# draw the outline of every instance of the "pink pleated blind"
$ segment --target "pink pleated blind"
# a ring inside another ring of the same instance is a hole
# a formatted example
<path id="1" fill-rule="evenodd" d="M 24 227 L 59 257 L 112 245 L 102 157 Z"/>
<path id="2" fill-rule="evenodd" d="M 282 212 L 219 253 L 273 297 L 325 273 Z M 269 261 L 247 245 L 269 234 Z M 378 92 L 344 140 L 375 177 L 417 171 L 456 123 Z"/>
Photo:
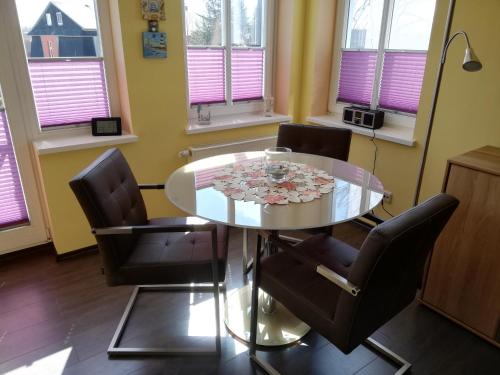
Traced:
<path id="1" fill-rule="evenodd" d="M 27 210 L 22 187 L 9 130 L 6 116 L 4 111 L 0 109 L 0 228 L 5 228 L 29 222 Z"/>
<path id="2" fill-rule="evenodd" d="M 232 100 L 235 101 L 262 99 L 263 95 L 264 61 L 264 48 L 254 49 L 235 49 L 233 48 L 231 52 L 231 71 L 232 93 Z"/>
<path id="3" fill-rule="evenodd" d="M 426 62 L 426 52 L 404 52 L 386 51 L 384 55 L 384 61 L 379 99 L 379 108 L 396 110 L 409 113 L 417 113 Z"/>
<path id="4" fill-rule="evenodd" d="M 191 105 L 196 104 L 221 103 L 225 102 L 225 52 L 224 48 L 196 48 L 188 47 L 187 52 L 188 79 L 189 93 L 189 100 Z"/>
<path id="5" fill-rule="evenodd" d="M 95 60 L 61 61 L 48 60 L 44 61 L 29 61 L 29 70 L 39 121 L 42 128 L 90 122 L 92 117 L 108 117 L 110 113 L 104 70 L 104 62 L 100 59 Z"/>
<path id="6" fill-rule="evenodd" d="M 377 58 L 377 51 L 342 51 L 340 71 L 339 86 L 337 101 L 363 105 L 370 105 L 372 94 Z"/>

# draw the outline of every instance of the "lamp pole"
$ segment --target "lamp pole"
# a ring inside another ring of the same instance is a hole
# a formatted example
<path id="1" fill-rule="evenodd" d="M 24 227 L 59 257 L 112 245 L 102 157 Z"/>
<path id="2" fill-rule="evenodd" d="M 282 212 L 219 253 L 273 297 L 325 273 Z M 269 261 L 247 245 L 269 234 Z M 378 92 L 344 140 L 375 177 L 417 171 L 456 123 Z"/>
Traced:
<path id="1" fill-rule="evenodd" d="M 455 5 L 456 0 L 450 0 L 446 22 L 445 29 L 441 51 L 440 62 L 434 89 L 431 110 L 429 116 L 423 151 L 421 156 L 414 200 L 413 204 L 415 207 L 418 203 L 426 162 L 430 139 L 432 131 L 436 108 L 441 82 L 443 69 L 445 60 L 444 59 L 452 22 Z"/>
<path id="2" fill-rule="evenodd" d="M 442 48 L 441 51 L 441 57 L 433 96 L 432 105 L 429 117 L 427 130 L 422 154 L 420 162 L 419 171 L 413 205 L 416 206 L 418 203 L 423 177 L 426 162 L 430 139 L 432 131 L 438 97 L 439 94 L 443 70 L 446 59 L 447 51 L 449 46 L 456 37 L 460 36 L 464 37 L 467 45 L 465 51 L 464 60 L 462 66 L 463 69 L 468 72 L 475 72 L 482 69 L 482 65 L 478 58 L 475 55 L 470 43 L 467 33 L 464 31 L 455 32 L 450 38 L 450 30 L 455 4 L 455 0 L 450 0 Z"/>

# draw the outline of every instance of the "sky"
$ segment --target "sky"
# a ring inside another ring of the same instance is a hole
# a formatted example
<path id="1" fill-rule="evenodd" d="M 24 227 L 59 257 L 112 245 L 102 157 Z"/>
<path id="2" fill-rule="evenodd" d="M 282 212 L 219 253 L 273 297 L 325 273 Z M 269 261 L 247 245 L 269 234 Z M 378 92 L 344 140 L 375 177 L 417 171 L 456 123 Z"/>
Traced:
<path id="1" fill-rule="evenodd" d="M 388 49 L 395 49 L 427 50 L 435 7 L 435 0 L 395 0 Z M 367 32 L 365 48 L 378 49 L 378 37 L 380 30 L 380 23 L 384 0 L 351 0 L 349 12 L 349 29 L 365 29 Z M 346 47 L 349 47 L 350 34 L 348 31 L 346 43 Z"/>

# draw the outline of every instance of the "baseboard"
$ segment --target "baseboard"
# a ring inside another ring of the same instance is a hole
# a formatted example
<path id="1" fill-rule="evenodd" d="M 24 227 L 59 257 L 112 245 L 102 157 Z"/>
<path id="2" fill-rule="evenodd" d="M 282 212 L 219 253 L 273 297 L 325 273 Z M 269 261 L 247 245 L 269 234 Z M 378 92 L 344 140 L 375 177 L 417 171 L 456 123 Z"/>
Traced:
<path id="1" fill-rule="evenodd" d="M 52 242 L 49 242 L 42 244 L 23 249 L 3 254 L 0 255 L 0 262 L 10 261 L 10 260 L 32 255 L 45 253 L 50 254 L 56 254 L 56 251 Z"/>
<path id="2" fill-rule="evenodd" d="M 71 251 L 64 253 L 60 254 L 56 254 L 56 261 L 59 262 L 72 258 L 89 254 L 95 253 L 99 252 L 98 251 L 97 245 L 91 245 L 93 246 L 89 246 Z"/>

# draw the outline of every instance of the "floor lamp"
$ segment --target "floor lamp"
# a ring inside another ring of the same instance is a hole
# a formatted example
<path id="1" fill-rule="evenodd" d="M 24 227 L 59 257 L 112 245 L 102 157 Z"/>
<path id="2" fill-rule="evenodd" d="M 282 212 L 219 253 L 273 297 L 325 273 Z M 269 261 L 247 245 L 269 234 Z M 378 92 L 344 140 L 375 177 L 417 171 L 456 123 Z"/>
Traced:
<path id="1" fill-rule="evenodd" d="M 421 157 L 417 182 L 413 205 L 416 206 L 418 203 L 423 177 L 426 162 L 430 139 L 432 131 L 438 97 L 439 95 L 443 69 L 445 64 L 447 51 L 450 44 L 457 36 L 463 36 L 465 39 L 467 46 L 466 45 L 464 60 L 462 66 L 465 71 L 470 72 L 481 71 L 482 65 L 475 55 L 471 47 L 467 33 L 464 31 L 457 32 L 450 37 L 450 31 L 453 15 L 456 0 L 450 0 L 443 42 L 441 52 L 441 57 L 434 90 L 431 110 L 429 117 L 423 152 Z"/>

